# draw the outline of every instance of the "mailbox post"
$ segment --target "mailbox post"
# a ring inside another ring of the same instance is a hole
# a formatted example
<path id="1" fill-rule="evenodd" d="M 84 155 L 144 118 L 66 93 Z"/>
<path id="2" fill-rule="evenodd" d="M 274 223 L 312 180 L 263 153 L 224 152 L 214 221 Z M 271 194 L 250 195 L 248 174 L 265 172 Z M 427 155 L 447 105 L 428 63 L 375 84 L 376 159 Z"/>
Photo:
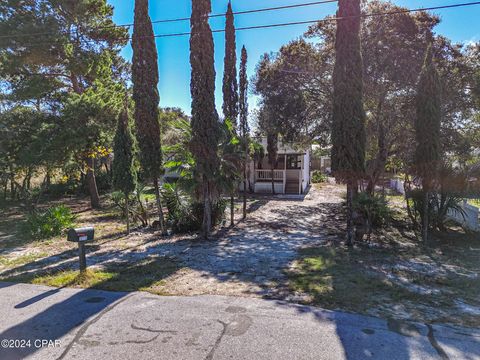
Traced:
<path id="1" fill-rule="evenodd" d="M 84 228 L 70 229 L 67 234 L 67 241 L 74 242 L 78 243 L 79 251 L 79 264 L 81 273 L 85 272 L 86 266 L 85 243 L 92 242 L 94 239 L 94 227 L 86 227 Z"/>

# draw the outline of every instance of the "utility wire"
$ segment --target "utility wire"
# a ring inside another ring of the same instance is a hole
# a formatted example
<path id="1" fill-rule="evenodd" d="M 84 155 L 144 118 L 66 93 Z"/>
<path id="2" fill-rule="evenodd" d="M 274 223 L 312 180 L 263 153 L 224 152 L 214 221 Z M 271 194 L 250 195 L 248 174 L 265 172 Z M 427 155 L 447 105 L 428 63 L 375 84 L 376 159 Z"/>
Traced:
<path id="1" fill-rule="evenodd" d="M 345 20 L 355 18 L 365 18 L 382 16 L 395 15 L 416 12 L 425 11 L 446 9 L 470 6 L 480 5 L 480 1 L 474 1 L 476 2 L 461 3 L 448 5 L 409 9 L 401 9 L 392 11 L 357 15 L 353 16 L 337 17 L 330 17 L 322 19 L 302 21 L 281 23 L 273 24 L 249 26 L 236 28 L 236 31 L 252 30 L 256 29 L 273 28 L 289 26 L 319 23 Z M 158 34 L 152 36 L 155 38 L 178 37 L 191 35 L 191 32 L 178 32 L 180 33 Z M 41 44 L 53 44 L 53 42 L 37 42 L 34 44 L 17 44 L 17 46 L 22 47 Z M 87 43 L 96 43 L 102 41 L 96 40 L 80 40 L 80 43 L 86 44 Z M 220 33 L 225 32 L 225 29 L 214 29 L 211 33 Z M 132 39 L 132 36 L 121 38 L 117 39 L 127 41 Z"/>
<path id="2" fill-rule="evenodd" d="M 316 20 L 312 20 L 292 22 L 273 24 L 241 27 L 234 29 L 237 31 L 257 29 L 270 28 L 288 26 L 326 22 L 343 20 L 355 18 L 365 18 L 381 16 L 402 14 L 414 12 L 436 10 L 478 5 L 480 5 L 480 1 L 473 2 L 430 7 L 411 9 L 402 9 L 393 11 L 377 13 L 363 14 L 355 16 L 333 17 Z M 181 32 L 183 33 L 162 34 L 154 35 L 155 38 L 169 37 L 186 36 L 192 34 L 189 32 Z M 216 29 L 211 32 L 216 33 L 225 32 L 225 29 Z"/>
<path id="3" fill-rule="evenodd" d="M 338 2 L 338 0 L 323 0 L 319 1 L 304 3 L 281 6 L 264 8 L 255 9 L 233 12 L 233 15 L 241 15 L 255 13 L 274 11 L 318 5 L 322 4 L 333 3 Z M 135 25 L 133 23 L 126 24 L 118 24 L 94 27 L 89 30 L 98 30 L 116 28 L 129 28 Z M 177 22 L 190 21 L 190 17 L 185 17 L 181 18 L 164 19 L 151 21 L 152 24 L 170 23 Z M 32 33 L 9 35 L 0 35 L 0 38 L 25 37 L 37 35 L 47 35 L 52 33 L 50 32 L 42 32 L 38 33 Z M 210 18 L 225 17 L 227 13 L 219 13 L 215 14 L 211 14 L 206 17 Z M 73 31 L 65 33 L 68 34 L 75 33 Z"/>

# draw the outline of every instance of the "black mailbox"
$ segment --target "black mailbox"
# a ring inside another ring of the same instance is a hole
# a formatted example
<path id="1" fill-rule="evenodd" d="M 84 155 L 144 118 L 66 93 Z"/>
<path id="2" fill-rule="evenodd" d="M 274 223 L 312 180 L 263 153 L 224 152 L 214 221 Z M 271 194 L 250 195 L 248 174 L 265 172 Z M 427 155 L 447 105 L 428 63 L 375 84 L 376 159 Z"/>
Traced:
<path id="1" fill-rule="evenodd" d="M 67 235 L 67 240 L 72 242 L 83 243 L 90 242 L 94 240 L 94 228 L 92 227 L 84 227 L 86 228 L 69 229 Z"/>

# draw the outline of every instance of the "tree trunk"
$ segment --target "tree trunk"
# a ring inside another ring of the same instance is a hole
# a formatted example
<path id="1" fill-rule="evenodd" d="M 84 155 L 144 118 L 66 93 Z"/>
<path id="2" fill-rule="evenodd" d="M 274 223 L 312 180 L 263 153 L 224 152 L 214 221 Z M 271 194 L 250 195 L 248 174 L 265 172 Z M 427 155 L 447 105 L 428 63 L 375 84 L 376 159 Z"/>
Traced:
<path id="1" fill-rule="evenodd" d="M 12 170 L 10 177 L 10 189 L 11 197 L 12 201 L 15 201 L 16 194 L 15 191 L 15 175 Z"/>
<path id="2" fill-rule="evenodd" d="M 130 234 L 130 224 L 129 217 L 130 219 L 129 212 L 129 198 L 128 193 L 125 193 L 126 211 L 126 218 L 127 230 L 127 234 Z"/>
<path id="3" fill-rule="evenodd" d="M 247 189 L 247 162 L 245 161 L 243 172 L 244 172 L 243 177 L 244 177 L 243 196 L 243 219 L 245 219 L 247 214 L 247 199 L 246 195 Z"/>
<path id="4" fill-rule="evenodd" d="M 274 167 L 272 164 L 271 174 L 272 184 L 271 182 L 272 186 L 272 194 L 275 194 L 275 189 L 274 174 Z"/>
<path id="5" fill-rule="evenodd" d="M 95 176 L 95 159 L 88 156 L 87 161 L 87 170 L 86 179 L 89 191 L 90 196 L 91 206 L 94 210 L 100 208 L 100 199 L 99 195 L 96 181 Z"/>
<path id="6" fill-rule="evenodd" d="M 385 130 L 383 125 L 379 124 L 377 132 L 378 132 L 378 152 L 372 166 L 370 173 L 369 180 L 367 186 L 366 191 L 369 195 L 373 195 L 378 181 L 383 174 L 388 157 L 388 151 L 386 141 Z"/>
<path id="7" fill-rule="evenodd" d="M 347 185 L 347 223 L 346 246 L 352 247 L 355 240 L 355 235 L 353 217 L 353 201 L 355 190 L 355 182 L 351 180 L 348 180 Z"/>
<path id="8" fill-rule="evenodd" d="M 234 225 L 234 196 L 232 195 L 230 199 L 230 209 L 231 217 L 230 215 L 231 219 L 230 226 L 233 227 Z"/>
<path id="9" fill-rule="evenodd" d="M 163 207 L 162 206 L 160 191 L 159 186 L 159 182 L 158 178 L 154 178 L 154 186 L 156 199 L 158 211 L 160 230 L 162 235 L 166 234 L 166 231 L 164 223 Z"/>
<path id="10" fill-rule="evenodd" d="M 428 187 L 425 187 L 424 190 L 423 218 L 422 231 L 422 236 L 424 244 L 427 245 L 428 239 L 428 233 L 429 219 L 428 212 L 429 208 L 428 204 L 429 200 L 429 194 Z"/>
<path id="11" fill-rule="evenodd" d="M 212 226 L 212 222 L 211 215 L 212 209 L 210 195 L 209 186 L 208 181 L 204 178 L 203 190 L 204 210 L 202 228 L 202 237 L 206 240 L 208 240 Z"/>

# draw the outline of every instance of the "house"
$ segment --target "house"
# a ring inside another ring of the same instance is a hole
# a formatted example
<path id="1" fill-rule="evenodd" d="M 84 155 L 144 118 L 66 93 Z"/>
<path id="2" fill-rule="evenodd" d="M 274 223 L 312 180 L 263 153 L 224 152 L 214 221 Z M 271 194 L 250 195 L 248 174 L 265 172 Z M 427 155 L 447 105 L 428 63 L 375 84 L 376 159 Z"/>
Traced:
<path id="1" fill-rule="evenodd" d="M 276 194 L 304 194 L 310 184 L 310 148 L 298 147 L 293 144 L 285 143 L 279 138 L 277 154 L 278 154 L 277 163 L 273 170 L 274 186 Z M 251 161 L 249 168 L 249 181 L 248 188 L 255 193 L 272 193 L 272 170 L 268 160 L 266 137 L 256 140 L 264 147 L 265 156 L 259 161 Z"/>

